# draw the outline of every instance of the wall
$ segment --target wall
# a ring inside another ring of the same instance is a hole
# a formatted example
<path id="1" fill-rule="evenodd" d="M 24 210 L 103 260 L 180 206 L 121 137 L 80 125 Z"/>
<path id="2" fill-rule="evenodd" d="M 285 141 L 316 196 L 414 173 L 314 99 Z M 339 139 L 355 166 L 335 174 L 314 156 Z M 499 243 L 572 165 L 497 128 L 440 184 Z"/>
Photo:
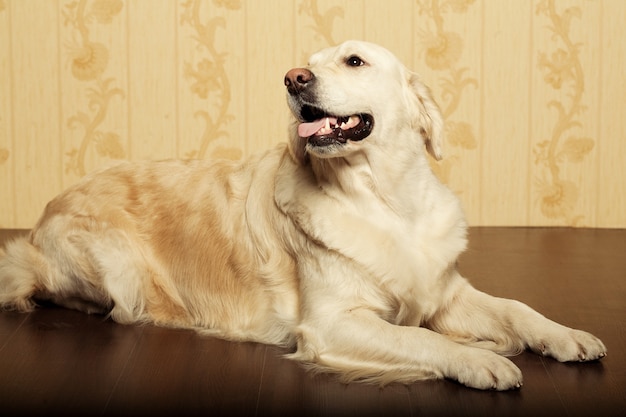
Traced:
<path id="1" fill-rule="evenodd" d="M 94 168 L 122 159 L 185 157 L 217 157 L 240 158 L 284 140 L 287 121 L 283 76 L 292 67 L 304 65 L 310 53 L 349 38 L 369 40 L 386 46 L 429 83 L 447 118 L 446 158 L 434 167 L 440 176 L 461 197 L 472 225 L 556 225 L 595 227 L 626 227 L 626 35 L 626 2 L 619 0 L 346 0 L 248 0 L 0 0 L 0 227 L 31 227 L 49 199 Z"/>

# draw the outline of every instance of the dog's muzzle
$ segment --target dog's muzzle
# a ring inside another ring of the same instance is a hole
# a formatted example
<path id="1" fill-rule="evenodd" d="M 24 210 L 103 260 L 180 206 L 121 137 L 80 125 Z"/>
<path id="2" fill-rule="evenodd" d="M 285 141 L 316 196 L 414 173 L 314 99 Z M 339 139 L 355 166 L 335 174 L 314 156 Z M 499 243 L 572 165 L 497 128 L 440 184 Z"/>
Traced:
<path id="1" fill-rule="evenodd" d="M 291 99 L 292 110 L 300 122 L 298 129 L 298 135 L 303 138 L 307 138 L 310 145 L 317 146 L 326 146 L 339 143 L 343 144 L 349 141 L 360 141 L 366 138 L 372 131 L 374 123 L 373 117 L 368 114 L 336 115 L 329 113 L 312 103 L 316 102 L 314 91 L 314 87 L 316 83 L 316 77 L 310 70 L 303 68 L 294 68 L 285 75 L 284 82 Z"/>

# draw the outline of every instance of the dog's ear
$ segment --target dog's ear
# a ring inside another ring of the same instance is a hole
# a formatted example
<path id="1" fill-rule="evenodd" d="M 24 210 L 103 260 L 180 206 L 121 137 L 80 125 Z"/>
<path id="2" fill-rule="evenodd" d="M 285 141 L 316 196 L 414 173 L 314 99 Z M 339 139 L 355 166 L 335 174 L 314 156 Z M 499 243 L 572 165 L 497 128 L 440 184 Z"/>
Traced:
<path id="1" fill-rule="evenodd" d="M 426 85 L 422 83 L 418 75 L 406 69 L 408 88 L 408 101 L 414 116 L 412 120 L 413 127 L 424 139 L 427 151 L 437 160 L 442 159 L 442 152 L 444 128 L 443 117 L 439 107 L 433 99 L 430 90 Z"/>

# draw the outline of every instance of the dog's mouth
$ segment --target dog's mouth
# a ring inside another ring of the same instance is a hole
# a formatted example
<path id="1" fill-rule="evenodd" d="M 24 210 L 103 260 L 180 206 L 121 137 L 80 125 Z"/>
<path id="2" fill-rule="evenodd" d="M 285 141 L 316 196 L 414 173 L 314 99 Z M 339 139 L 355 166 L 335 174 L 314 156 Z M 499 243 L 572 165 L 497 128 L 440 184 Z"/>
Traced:
<path id="1" fill-rule="evenodd" d="M 300 113 L 302 120 L 298 127 L 298 135 L 303 138 L 308 138 L 308 142 L 315 146 L 325 146 L 337 143 L 345 143 L 349 140 L 354 141 L 360 141 L 366 138 L 372 132 L 374 121 L 372 116 L 368 114 L 357 114 L 346 116 L 330 115 L 318 108 L 308 105 L 304 105 Z"/>

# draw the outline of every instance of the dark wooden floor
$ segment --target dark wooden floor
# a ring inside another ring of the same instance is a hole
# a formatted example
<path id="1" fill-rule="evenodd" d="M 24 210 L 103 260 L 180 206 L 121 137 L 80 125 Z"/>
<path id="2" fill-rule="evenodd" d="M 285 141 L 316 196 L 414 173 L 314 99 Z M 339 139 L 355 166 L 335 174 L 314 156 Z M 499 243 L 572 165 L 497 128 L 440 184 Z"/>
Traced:
<path id="1" fill-rule="evenodd" d="M 582 364 L 564 364 L 528 353 L 511 358 L 524 372 L 524 386 L 516 392 L 483 392 L 467 388 L 450 381 L 426 381 L 407 385 L 392 384 L 383 388 L 358 384 L 344 385 L 327 375 L 310 376 L 297 364 L 280 357 L 286 352 L 274 347 L 248 343 L 232 343 L 200 336 L 190 331 L 119 325 L 103 318 L 48 306 L 29 314 L 0 312 L 0 415 L 192 415 L 268 415 L 320 416 L 324 415 L 491 416 L 597 416 L 622 415 L 626 410 L 626 230 L 495 228 L 473 228 L 470 234 L 470 247 L 460 260 L 460 270 L 480 289 L 495 295 L 520 299 L 556 321 L 592 332 L 604 340 L 609 355 L 601 361 Z M 23 231 L 0 231 L 0 242 Z"/>

